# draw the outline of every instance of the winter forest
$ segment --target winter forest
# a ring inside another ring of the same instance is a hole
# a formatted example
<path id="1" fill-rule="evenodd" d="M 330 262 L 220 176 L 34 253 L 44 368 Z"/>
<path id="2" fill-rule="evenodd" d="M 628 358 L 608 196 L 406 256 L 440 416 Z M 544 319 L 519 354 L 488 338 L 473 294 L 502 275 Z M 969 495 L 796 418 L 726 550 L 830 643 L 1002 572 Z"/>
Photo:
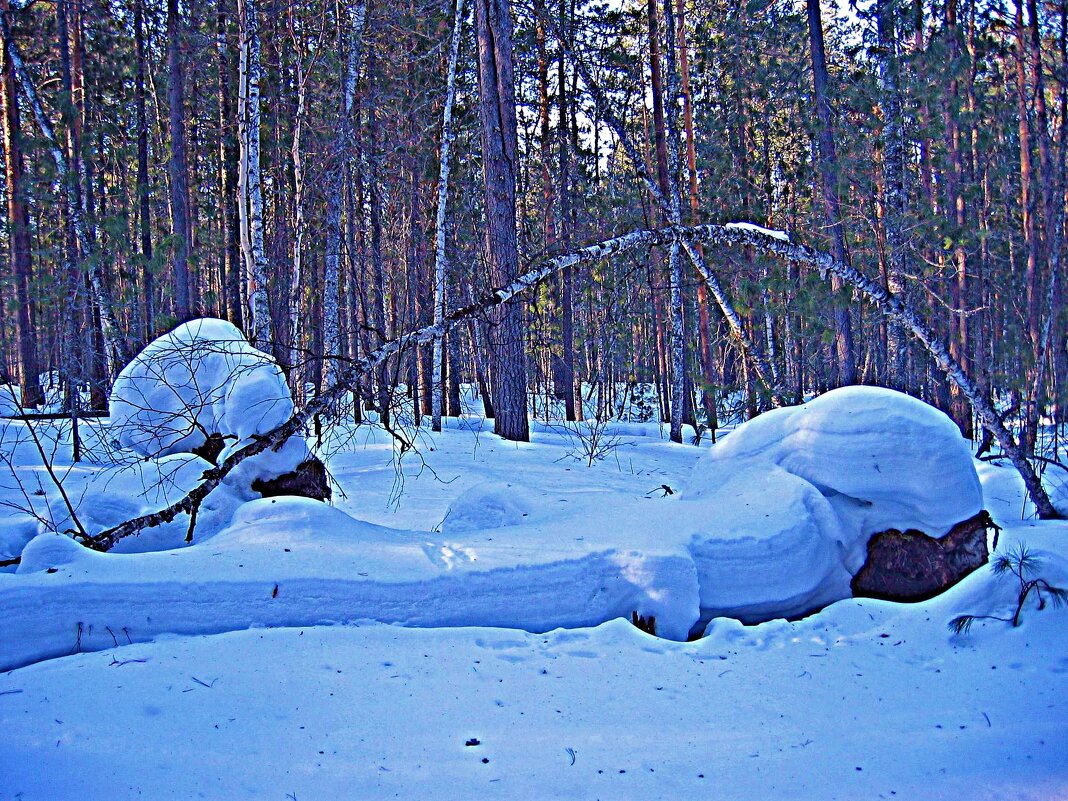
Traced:
<path id="1" fill-rule="evenodd" d="M 166 798 L 835 799 L 1068 799 L 1068 324 L 1064 296 L 1068 193 L 1068 3 L 1062 0 L 431 0 L 0 0 L 3 180 L 0 199 L 0 800 Z"/>

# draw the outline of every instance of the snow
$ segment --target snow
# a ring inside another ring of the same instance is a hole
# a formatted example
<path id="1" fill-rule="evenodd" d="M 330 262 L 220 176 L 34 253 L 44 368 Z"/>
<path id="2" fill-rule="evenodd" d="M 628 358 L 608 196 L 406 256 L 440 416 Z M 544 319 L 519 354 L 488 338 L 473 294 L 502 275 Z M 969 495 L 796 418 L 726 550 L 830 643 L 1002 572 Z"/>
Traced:
<path id="1" fill-rule="evenodd" d="M 238 328 L 223 320 L 197 319 L 181 325 L 149 344 L 116 378 L 110 401 L 111 431 L 117 443 L 146 457 L 189 452 L 204 444 L 207 434 L 216 433 L 237 438 L 237 445 L 247 444 L 253 434 L 263 434 L 282 423 L 293 413 L 292 400 L 282 372 L 269 356 L 251 347 Z"/>
<path id="2" fill-rule="evenodd" d="M 750 627 L 719 619 L 697 643 L 676 643 L 647 636 L 624 621 L 540 634 L 486 627 L 414 629 L 371 623 L 346 626 L 252 629 L 207 637 L 176 637 L 79 654 L 0 675 L 0 726 L 6 734 L 0 764 L 6 792 L 23 799 L 234 798 L 401 798 L 448 799 L 612 798 L 863 799 L 1054 799 L 1068 792 L 1067 703 L 1068 664 L 1063 611 L 1030 609 L 1020 630 L 990 623 L 966 638 L 949 635 L 944 621 L 1001 584 L 985 569 L 940 599 L 916 605 L 846 600 L 807 620 Z M 1066 527 L 1056 523 L 1028 533 L 1056 552 L 1063 571 Z"/>
<path id="3" fill-rule="evenodd" d="M 850 575 L 841 560 L 842 525 L 831 505 L 814 486 L 772 464 L 753 461 L 737 463 L 707 460 L 699 465 L 702 492 L 691 486 L 683 500 L 681 518 L 690 522 L 691 535 L 689 549 L 697 568 L 703 620 L 724 614 L 748 622 L 799 615 L 850 596 Z M 712 480 L 716 490 L 705 489 Z"/>
<path id="4" fill-rule="evenodd" d="M 118 446 L 150 458 L 189 453 L 205 444 L 208 435 L 221 434 L 226 444 L 218 458 L 224 461 L 230 454 L 286 421 L 293 414 L 293 402 L 282 371 L 270 356 L 252 347 L 238 328 L 223 320 L 207 318 L 190 321 L 151 342 L 116 378 L 110 401 L 110 436 Z M 270 479 L 292 471 L 311 454 L 304 440 L 294 436 L 280 450 L 268 450 L 242 462 L 206 500 L 198 527 L 201 536 L 209 536 L 225 525 L 239 504 L 260 497 L 250 486 L 257 479 Z"/>
<path id="5" fill-rule="evenodd" d="M 322 454 L 339 488 L 334 505 L 298 498 L 252 499 L 232 488 L 220 496 L 217 531 L 183 547 L 187 520 L 124 545 L 143 553 L 94 553 L 44 528 L 26 512 L 0 515 L 0 535 L 25 546 L 17 573 L 0 573 L 0 798 L 45 799 L 85 798 L 586 798 L 1068 798 L 1066 610 L 1029 603 L 1021 627 L 979 619 L 968 636 L 952 635 L 946 625 L 956 614 L 1012 615 L 1015 580 L 982 568 L 939 598 L 911 606 L 847 598 L 853 551 L 876 524 L 935 529 L 987 507 L 1002 526 L 999 553 L 1023 541 L 1042 559 L 1042 576 L 1068 587 L 1068 524 L 1028 520 L 1018 481 L 1006 465 L 977 463 L 940 414 L 893 392 L 841 392 L 741 425 L 713 447 L 673 445 L 656 424 L 613 425 L 613 450 L 591 466 L 563 427 L 536 426 L 531 444 L 507 443 L 489 434 L 480 418 L 446 419 L 443 433 L 417 435 L 418 451 L 396 464 L 393 439 L 374 426 L 328 432 Z M 58 427 L 44 430 L 79 511 L 95 526 L 180 496 L 208 464 L 183 452 L 134 463 L 69 465 L 69 441 Z M 0 504 L 46 503 L 58 523 L 64 515 L 51 486 L 26 499 L 0 481 Z M 36 450 L 10 448 L 19 471 L 40 470 Z M 655 639 L 627 623 L 632 612 L 657 619 Z M 86 423 L 87 442 L 107 441 L 107 426 Z M 814 611 L 802 620 L 740 623 Z M 17 421 L 3 444 L 23 441 Z"/>
<path id="6" fill-rule="evenodd" d="M 757 233 L 771 238 L 786 242 L 790 241 L 787 233 L 783 231 L 771 229 L 755 224 L 747 222 L 735 222 L 728 223 L 723 227 Z"/>

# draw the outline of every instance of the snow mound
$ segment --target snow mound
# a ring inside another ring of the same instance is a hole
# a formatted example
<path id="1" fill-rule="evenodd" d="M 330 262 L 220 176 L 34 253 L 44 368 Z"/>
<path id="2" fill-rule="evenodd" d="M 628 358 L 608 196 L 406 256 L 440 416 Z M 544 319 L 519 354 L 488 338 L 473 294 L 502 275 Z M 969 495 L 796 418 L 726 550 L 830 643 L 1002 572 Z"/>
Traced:
<path id="1" fill-rule="evenodd" d="M 283 372 L 270 356 L 252 347 L 240 331 L 229 322 L 210 318 L 190 321 L 150 343 L 118 376 L 110 399 L 111 431 L 116 444 L 146 457 L 164 458 L 184 453 L 185 457 L 203 447 L 210 436 L 222 436 L 223 448 L 216 458 L 220 461 L 287 420 L 295 410 Z M 258 479 L 269 480 L 292 471 L 311 456 L 307 444 L 301 437 L 290 437 L 278 450 L 270 449 L 242 461 L 202 503 L 195 536 L 211 536 L 228 524 L 238 506 L 261 496 L 250 487 Z M 173 498 L 161 499 L 158 491 L 149 491 L 150 482 L 143 482 L 148 497 L 144 508 L 126 499 L 124 510 L 117 509 L 118 497 L 101 498 L 92 513 L 105 527 L 176 500 L 193 487 L 209 464 L 201 460 L 182 474 L 194 480 L 177 482 L 185 490 Z M 177 527 L 129 543 L 128 550 L 153 550 L 184 545 L 184 531 L 180 540 L 175 538 Z M 162 481 L 160 486 L 175 485 L 175 481 Z"/>
<path id="2" fill-rule="evenodd" d="M 798 616 L 850 595 L 850 574 L 842 564 L 844 530 L 832 506 L 813 485 L 762 459 L 743 462 L 725 461 L 710 465 L 704 476 L 716 484 L 715 490 L 681 501 L 679 507 L 690 507 L 684 517 L 699 521 L 688 546 L 697 569 L 702 617 L 705 621 L 718 616 L 730 616 L 749 624 L 774 618 Z"/>
<path id="3" fill-rule="evenodd" d="M 45 532 L 33 538 L 22 551 L 21 560 L 16 572 L 20 574 L 35 573 L 74 565 L 86 559 L 91 559 L 94 553 L 76 542 L 68 536 L 54 532 Z"/>
<path id="4" fill-rule="evenodd" d="M 530 505 L 524 497 L 522 491 L 509 484 L 485 482 L 470 488 L 453 501 L 441 525 L 441 533 L 449 535 L 519 525 L 530 515 Z"/>
<path id="5" fill-rule="evenodd" d="M 943 413 L 917 399 L 889 389 L 855 386 L 833 390 L 803 405 L 770 411 L 740 426 L 710 450 L 695 467 L 689 490 L 691 496 L 709 492 L 710 486 L 704 476 L 719 475 L 710 468 L 726 460 L 761 458 L 814 485 L 830 502 L 847 523 L 867 534 L 890 528 L 916 528 L 932 536 L 942 536 L 952 525 L 981 511 L 984 498 L 970 450 L 954 423 Z"/>
<path id="6" fill-rule="evenodd" d="M 24 547 L 40 530 L 40 522 L 29 514 L 15 513 L 0 518 L 0 562 L 16 558 L 22 551 Z"/>
<path id="7" fill-rule="evenodd" d="M 198 319 L 185 323 L 151 343 L 117 376 L 110 402 L 111 430 L 119 445 L 150 457 L 191 452 L 205 444 L 208 434 L 222 434 L 229 449 L 240 447 L 284 422 L 292 414 L 293 405 L 283 373 L 270 356 L 252 347 L 235 325 L 218 319 Z"/>
<path id="8" fill-rule="evenodd" d="M 866 562 L 868 540 L 874 533 L 891 528 L 915 528 L 936 537 L 983 509 L 983 493 L 970 451 L 950 418 L 920 401 L 889 389 L 850 387 L 829 392 L 804 405 L 770 411 L 738 427 L 697 462 L 680 506 L 693 505 L 694 511 L 684 517 L 697 521 L 689 546 L 698 570 L 703 620 L 720 614 L 749 622 L 801 615 L 851 595 L 850 579 Z"/>

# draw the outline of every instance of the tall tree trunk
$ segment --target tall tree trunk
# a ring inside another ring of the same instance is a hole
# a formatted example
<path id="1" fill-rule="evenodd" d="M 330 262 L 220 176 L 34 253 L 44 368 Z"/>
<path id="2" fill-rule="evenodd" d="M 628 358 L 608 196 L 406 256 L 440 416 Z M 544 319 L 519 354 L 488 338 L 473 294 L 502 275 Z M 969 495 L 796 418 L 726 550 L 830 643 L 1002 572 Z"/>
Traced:
<path id="1" fill-rule="evenodd" d="M 683 101 L 688 193 L 690 205 L 690 224 L 698 223 L 700 205 L 697 174 L 692 91 L 690 81 L 690 72 L 685 15 L 685 0 L 677 0 L 676 10 L 678 21 L 679 60 Z M 703 282 L 698 281 L 696 295 L 699 363 L 702 377 L 701 397 L 706 423 L 711 433 L 711 440 L 715 442 L 715 432 L 718 425 L 714 386 L 715 382 L 715 371 L 712 353 L 712 338 L 709 308 L 708 290 Z"/>
<path id="2" fill-rule="evenodd" d="M 260 157 L 261 118 L 260 99 L 262 72 L 260 60 L 260 36 L 258 0 L 238 0 L 240 4 L 242 81 L 240 98 L 244 113 L 239 112 L 241 156 L 240 183 L 243 188 L 239 202 L 244 215 L 242 250 L 244 257 L 251 318 L 250 341 L 255 347 L 270 352 L 273 344 L 271 318 L 267 292 L 268 266 L 264 248 L 263 202 Z"/>
<path id="3" fill-rule="evenodd" d="M 571 132 L 577 130 L 574 98 L 567 93 L 567 78 L 565 56 L 566 50 L 561 41 L 557 63 L 558 87 L 558 128 L 557 132 L 559 217 L 558 230 L 560 246 L 565 250 L 570 249 L 572 234 L 572 195 L 569 160 Z M 565 418 L 569 421 L 582 420 L 581 388 L 576 386 L 574 331 L 574 281 L 572 268 L 567 266 L 562 269 L 561 284 L 561 322 L 563 381 L 565 388 Z M 570 33 L 568 14 L 568 0 L 559 0 L 559 36 Z"/>
<path id="4" fill-rule="evenodd" d="M 447 205 L 451 149 L 455 134 L 453 128 L 453 116 L 456 92 L 456 77 L 464 16 L 464 0 L 456 0 L 446 79 L 446 94 L 440 143 L 435 234 L 434 301 L 434 324 L 440 324 L 447 312 L 448 300 L 446 245 L 448 232 L 447 225 Z M 443 342 L 438 338 L 434 343 L 433 358 L 433 375 L 432 430 L 441 432 L 443 408 Z"/>
<path id="5" fill-rule="evenodd" d="M 44 399 L 39 379 L 40 369 L 37 356 L 37 336 L 31 312 L 29 286 L 32 275 L 31 241 L 28 210 L 23 183 L 24 165 L 21 135 L 21 122 L 16 93 L 14 67 L 6 50 L 3 59 L 1 92 L 8 220 L 8 250 L 12 273 L 15 278 L 15 298 L 17 306 L 15 319 L 19 361 L 20 403 L 25 408 L 35 408 L 41 405 Z M 0 0 L 0 11 L 7 19 L 10 13 L 8 0 Z"/>
<path id="6" fill-rule="evenodd" d="M 367 116 L 366 134 L 367 138 L 366 155 L 367 164 L 363 172 L 365 184 L 366 208 L 370 229 L 370 254 L 372 279 L 371 324 L 376 336 L 375 347 L 379 346 L 389 338 L 389 321 L 387 317 L 387 289 L 382 244 L 381 154 L 379 150 L 378 72 L 376 47 L 372 44 L 368 57 L 368 89 L 365 95 L 365 105 Z M 382 362 L 376 369 L 376 387 L 377 403 L 381 424 L 389 426 L 391 415 L 392 383 L 388 362 Z"/>
<path id="7" fill-rule="evenodd" d="M 334 162 L 328 176 L 324 281 L 324 353 L 323 381 L 329 387 L 336 379 L 341 351 L 341 329 L 339 312 L 341 263 L 341 216 L 348 164 L 352 157 L 352 117 L 359 64 L 362 57 L 363 35 L 366 16 L 366 1 L 359 0 L 350 15 L 344 3 L 338 5 L 338 45 L 343 61 L 340 74 L 341 103 L 335 129 L 333 151 Z M 355 309 L 350 305 L 350 318 L 355 316 Z"/>
<path id="8" fill-rule="evenodd" d="M 897 32 L 898 0 L 878 0 L 876 9 L 878 40 L 878 64 L 882 113 L 883 180 L 887 289 L 895 295 L 904 295 L 905 279 L 907 237 L 904 230 L 907 201 L 905 178 L 905 134 L 900 83 L 899 46 Z M 903 330 L 897 320 L 887 319 L 886 346 L 887 356 L 886 373 L 888 386 L 902 390 L 907 389 L 906 374 L 906 343 Z"/>
<path id="9" fill-rule="evenodd" d="M 496 284 L 508 283 L 518 275 L 518 246 L 516 230 L 516 201 L 517 131 L 512 53 L 512 22 L 508 0 L 476 0 L 475 9 L 479 75 L 486 227 L 486 251 L 491 280 Z M 524 312 L 521 304 L 513 301 L 494 311 L 490 352 L 493 381 L 494 432 L 508 440 L 529 441 Z"/>
<path id="10" fill-rule="evenodd" d="M 184 103 L 184 78 L 181 51 L 181 21 L 179 9 L 179 0 L 167 0 L 167 43 L 170 155 L 168 164 L 170 187 L 172 234 L 174 238 L 174 257 L 173 264 L 175 288 L 175 314 L 180 322 L 192 318 L 191 287 L 188 259 L 191 237 Z"/>
<path id="11" fill-rule="evenodd" d="M 239 329 L 244 327 L 244 308 L 241 288 L 243 268 L 239 250 L 240 224 L 238 213 L 238 148 L 234 122 L 234 106 L 227 29 L 227 8 L 222 0 L 218 0 L 217 27 L 217 56 L 219 123 L 219 185 L 222 191 L 221 206 L 221 281 L 226 315 Z"/>
<path id="12" fill-rule="evenodd" d="M 137 190 L 140 254 L 142 262 L 142 337 L 146 343 L 153 339 L 155 331 L 155 285 L 153 267 L 153 251 L 149 173 L 148 130 L 145 85 L 146 53 L 143 6 L 143 0 L 135 0 L 133 19 L 134 24 L 136 69 L 135 76 L 135 99 L 137 122 Z"/>
<path id="13" fill-rule="evenodd" d="M 818 123 L 818 152 L 827 222 L 831 235 L 831 251 L 837 261 L 849 264 L 838 191 L 839 169 L 833 133 L 827 69 L 820 4 L 820 0 L 806 0 L 814 92 Z M 842 386 L 856 383 L 856 371 L 852 329 L 848 308 L 843 305 L 839 297 L 842 287 L 841 279 L 834 278 L 831 285 L 834 292 L 833 309 L 835 324 L 835 346 L 837 361 L 837 383 Z"/>

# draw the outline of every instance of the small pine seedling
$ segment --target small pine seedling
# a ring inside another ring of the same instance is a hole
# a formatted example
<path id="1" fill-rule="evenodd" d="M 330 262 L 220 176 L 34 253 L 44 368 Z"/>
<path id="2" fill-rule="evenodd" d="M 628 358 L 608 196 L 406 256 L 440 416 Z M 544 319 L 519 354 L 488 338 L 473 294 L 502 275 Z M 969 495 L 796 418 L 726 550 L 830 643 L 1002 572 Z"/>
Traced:
<path id="1" fill-rule="evenodd" d="M 1000 576 L 1011 575 L 1015 577 L 1019 587 L 1016 611 L 1011 619 L 992 615 L 960 615 L 951 620 L 948 625 L 951 631 L 959 635 L 967 634 L 975 621 L 979 619 L 989 619 L 1010 622 L 1014 628 L 1019 626 L 1025 602 L 1032 592 L 1037 593 L 1039 610 L 1044 609 L 1048 602 L 1057 607 L 1068 604 L 1068 590 L 1051 585 L 1046 579 L 1035 575 L 1041 567 L 1041 560 L 1024 545 L 1020 544 L 996 559 L 992 567 L 994 574 Z"/>

